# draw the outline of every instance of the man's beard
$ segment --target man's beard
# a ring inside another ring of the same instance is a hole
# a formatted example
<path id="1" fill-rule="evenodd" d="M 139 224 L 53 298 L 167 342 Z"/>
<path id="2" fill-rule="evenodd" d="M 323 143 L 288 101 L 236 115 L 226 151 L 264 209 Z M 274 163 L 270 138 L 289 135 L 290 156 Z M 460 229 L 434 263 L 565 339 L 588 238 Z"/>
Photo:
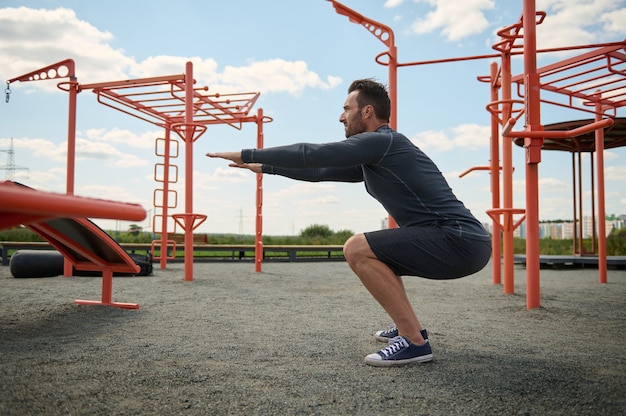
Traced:
<path id="1" fill-rule="evenodd" d="M 361 133 L 366 131 L 366 127 L 359 112 L 356 117 L 354 117 L 351 121 L 346 124 L 346 129 L 345 134 L 346 138 L 347 138 L 356 134 Z"/>

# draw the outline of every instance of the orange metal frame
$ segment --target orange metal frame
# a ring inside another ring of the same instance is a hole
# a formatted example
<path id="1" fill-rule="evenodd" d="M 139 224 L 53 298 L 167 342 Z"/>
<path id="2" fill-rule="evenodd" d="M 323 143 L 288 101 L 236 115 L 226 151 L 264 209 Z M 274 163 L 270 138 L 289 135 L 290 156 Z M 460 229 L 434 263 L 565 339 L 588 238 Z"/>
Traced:
<path id="1" fill-rule="evenodd" d="M 335 0 L 330 0 L 338 14 L 347 16 L 351 22 L 362 25 L 389 47 L 389 51 L 376 56 L 376 63 L 389 66 L 389 79 L 392 114 L 396 115 L 396 72 L 398 67 L 492 58 L 501 58 L 501 67 L 491 64 L 490 76 L 477 78 L 491 84 L 491 102 L 486 106 L 491 115 L 491 162 L 489 167 L 475 167 L 464 172 L 461 177 L 473 170 L 491 170 L 492 209 L 487 212 L 493 221 L 493 259 L 504 259 L 504 293 L 513 293 L 513 231 L 525 220 L 527 225 L 526 250 L 526 303 L 528 309 L 540 307 L 538 166 L 541 161 L 541 149 L 545 138 L 564 139 L 595 131 L 596 175 L 598 191 L 598 219 L 603 229 L 605 216 L 604 195 L 603 129 L 611 125 L 618 109 L 626 104 L 626 56 L 624 52 L 626 41 L 538 50 L 536 46 L 536 26 L 544 21 L 547 13 L 535 10 L 535 0 L 523 0 L 522 16 L 518 22 L 499 31 L 500 41 L 492 46 L 498 53 L 484 55 L 405 63 L 398 63 L 393 31 L 386 26 L 364 17 Z M 544 131 L 540 118 L 541 103 L 592 112 L 595 116 L 595 122 L 572 130 Z M 523 138 L 526 155 L 526 208 L 513 208 L 513 187 L 512 142 L 516 138 Z M 537 53 L 583 49 L 598 48 L 599 49 L 538 69 L 536 63 Z M 606 283 L 606 253 L 605 232 L 599 232 L 598 257 L 600 283 Z M 512 55 L 524 55 L 524 72 L 514 77 L 511 73 L 511 59 Z M 493 283 L 501 283 L 501 263 L 493 260 Z M 511 131 L 522 114 L 525 115 L 525 131 Z M 564 102 L 541 98 L 542 91 L 566 98 Z M 501 207 L 500 196 L 500 169 L 503 176 L 503 201 Z M 512 99 L 512 85 L 517 85 L 517 94 L 521 99 Z M 500 152 L 499 143 L 502 125 L 502 167 L 499 158 Z M 500 250 L 500 233 L 502 233 L 503 255 Z M 383 62 L 380 56 L 388 56 L 388 62 Z M 500 88 L 503 95 L 499 99 Z M 520 215 L 516 221 L 514 215 Z M 394 116 L 392 128 L 396 121 Z"/>
<path id="2" fill-rule="evenodd" d="M 604 182 L 604 129 L 612 125 L 618 109 L 626 104 L 626 54 L 620 51 L 626 47 L 626 42 L 616 43 L 540 68 L 536 67 L 536 26 L 543 20 L 541 12 L 536 12 L 534 2 L 527 0 L 524 4 L 522 17 L 514 27 L 517 34 L 523 28 L 524 36 L 516 36 L 512 43 L 517 39 L 523 39 L 524 61 L 524 73 L 510 78 L 511 83 L 517 84 L 517 94 L 523 99 L 526 118 L 524 131 L 511 132 L 516 120 L 512 118 L 504 123 L 503 139 L 508 141 L 515 138 L 523 139 L 526 152 L 526 213 L 527 235 L 526 265 L 527 309 L 540 307 L 539 237 L 538 166 L 541 161 L 541 150 L 545 139 L 562 140 L 595 131 L 596 177 L 598 192 L 598 227 L 602 228 L 598 235 L 598 260 L 599 282 L 606 283 L 606 236 L 604 231 L 605 207 Z M 594 112 L 595 122 L 570 130 L 544 131 L 540 121 L 541 103 L 556 105 L 572 109 Z M 553 93 L 555 99 L 542 98 L 541 92 Z M 563 102 L 554 100 L 561 97 L 565 98 Z M 594 110 L 587 110 L 590 105 Z M 578 105 L 578 99 L 583 105 Z"/>
<path id="3" fill-rule="evenodd" d="M 142 221 L 146 216 L 146 212 L 140 205 L 38 191 L 18 185 L 10 181 L 0 182 L 0 198 L 3 202 L 0 208 L 0 229 L 23 224 L 43 237 L 64 256 L 68 262 L 79 270 L 94 270 L 103 272 L 102 295 L 101 301 L 92 301 L 76 300 L 76 304 L 113 306 L 130 309 L 138 309 L 138 304 L 112 302 L 112 284 L 113 272 L 137 273 L 139 268 L 123 249 L 102 230 L 83 217 L 102 218 L 113 218 L 134 221 Z M 72 227 L 72 233 L 63 233 L 61 228 Z"/>
<path id="4" fill-rule="evenodd" d="M 164 160 L 155 166 L 155 181 L 162 183 L 162 189 L 156 189 L 153 196 L 155 212 L 152 225 L 155 233 L 158 228 L 162 238 L 153 242 L 153 251 L 160 244 L 161 256 L 157 257 L 162 268 L 166 267 L 169 245 L 175 254 L 175 243 L 168 239 L 168 225 L 181 227 L 184 231 L 185 262 L 185 281 L 193 280 L 193 231 L 207 219 L 206 215 L 194 213 L 193 204 L 193 144 L 207 129 L 208 124 L 226 124 L 241 130 L 243 123 L 253 122 L 257 124 L 257 148 L 263 148 L 263 124 L 273 120 L 265 115 L 260 108 L 255 116 L 249 114 L 261 93 L 255 92 L 227 94 L 208 93 L 208 87 L 194 87 L 193 63 L 187 62 L 184 74 L 87 84 L 79 84 L 76 80 L 73 61 L 68 59 L 10 80 L 24 82 L 69 77 L 70 81 L 58 84 L 59 88 L 70 93 L 68 136 L 67 193 L 73 194 L 75 171 L 74 165 L 76 110 L 76 93 L 90 89 L 96 95 L 99 103 L 165 129 L 165 138 L 155 140 L 155 153 Z M 178 142 L 171 137 L 171 132 L 175 133 L 185 142 L 185 204 L 183 213 L 170 214 L 168 209 L 177 207 L 177 193 L 169 186 L 178 181 L 178 167 L 170 162 L 178 156 Z M 256 230 L 255 271 L 261 271 L 263 251 L 262 246 L 262 175 L 258 174 L 256 197 Z M 65 274 L 70 276 L 71 271 L 66 262 Z M 173 218 L 173 224 L 169 223 L 168 218 Z M 177 152 L 172 153 L 173 145 Z M 169 176 L 173 169 L 174 176 Z M 155 227 L 160 221 L 160 228 Z"/>

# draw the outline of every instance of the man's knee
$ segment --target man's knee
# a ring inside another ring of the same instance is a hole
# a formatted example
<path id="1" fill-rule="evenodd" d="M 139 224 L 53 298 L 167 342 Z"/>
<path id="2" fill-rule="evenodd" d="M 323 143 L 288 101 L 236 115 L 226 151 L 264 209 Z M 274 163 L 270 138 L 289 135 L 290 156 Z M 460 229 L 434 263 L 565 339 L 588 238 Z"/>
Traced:
<path id="1" fill-rule="evenodd" d="M 345 243 L 343 247 L 344 256 L 349 263 L 355 262 L 362 258 L 367 257 L 371 257 L 373 254 L 367 240 L 363 234 L 356 234 L 348 239 Z"/>

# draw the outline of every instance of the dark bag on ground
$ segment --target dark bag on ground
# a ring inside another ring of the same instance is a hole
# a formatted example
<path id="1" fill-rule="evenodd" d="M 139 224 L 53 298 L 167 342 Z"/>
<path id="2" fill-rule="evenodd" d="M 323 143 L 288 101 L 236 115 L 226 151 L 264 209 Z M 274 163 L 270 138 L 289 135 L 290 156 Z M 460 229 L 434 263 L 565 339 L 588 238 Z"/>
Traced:
<path id="1" fill-rule="evenodd" d="M 55 250 L 19 250 L 11 255 L 10 262 L 10 271 L 15 278 L 28 278 L 51 277 L 63 275 L 64 263 L 63 255 Z M 136 273 L 129 273 L 115 272 L 113 276 L 147 276 L 152 275 L 153 271 L 152 257 L 150 253 L 144 255 L 133 253 L 127 253 L 141 269 Z M 102 272 L 98 271 L 93 271 L 77 270 L 73 268 L 72 276 L 102 276 Z"/>

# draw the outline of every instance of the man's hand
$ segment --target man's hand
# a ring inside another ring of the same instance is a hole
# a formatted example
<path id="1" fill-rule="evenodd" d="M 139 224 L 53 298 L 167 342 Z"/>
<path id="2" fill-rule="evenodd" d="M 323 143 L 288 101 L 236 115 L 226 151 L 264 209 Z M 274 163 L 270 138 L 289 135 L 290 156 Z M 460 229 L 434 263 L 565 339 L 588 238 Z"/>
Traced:
<path id="1" fill-rule="evenodd" d="M 205 155 L 212 158 L 220 158 L 232 161 L 234 164 L 238 164 L 239 165 L 243 164 L 243 161 L 241 157 L 241 151 L 237 152 L 210 152 Z"/>
<path id="2" fill-rule="evenodd" d="M 212 158 L 220 158 L 232 161 L 229 165 L 231 167 L 235 167 L 240 168 L 247 169 L 255 173 L 262 173 L 262 164 L 256 163 L 244 163 L 241 157 L 241 152 L 210 152 L 205 155 Z"/>

